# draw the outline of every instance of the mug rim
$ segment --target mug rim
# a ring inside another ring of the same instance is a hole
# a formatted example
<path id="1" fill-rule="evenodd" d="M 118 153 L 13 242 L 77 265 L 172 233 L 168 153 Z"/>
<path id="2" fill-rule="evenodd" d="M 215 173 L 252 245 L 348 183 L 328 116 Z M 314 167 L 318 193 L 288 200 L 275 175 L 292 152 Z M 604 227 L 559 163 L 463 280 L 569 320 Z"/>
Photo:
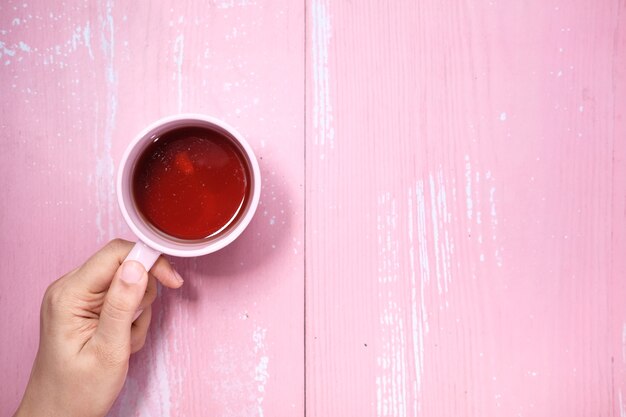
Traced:
<path id="1" fill-rule="evenodd" d="M 230 125 L 222 120 L 215 117 L 197 113 L 180 113 L 161 118 L 151 123 L 139 132 L 127 146 L 121 159 L 117 174 L 116 192 L 119 206 L 125 221 L 134 234 L 144 243 L 154 249 L 166 254 L 181 257 L 188 257 L 201 256 L 220 250 L 234 241 L 247 227 L 255 213 L 260 199 L 261 181 L 260 169 L 256 157 L 252 148 L 242 135 Z M 133 162 L 137 159 L 129 160 L 132 152 L 143 142 L 150 139 L 150 133 L 168 124 L 183 121 L 195 121 L 207 123 L 225 131 L 241 146 L 249 162 L 251 173 L 252 188 L 249 203 L 245 213 L 234 226 L 225 234 L 204 242 L 194 242 L 193 246 L 186 247 L 178 242 L 170 241 L 165 237 L 159 236 L 158 239 L 173 244 L 177 247 L 166 246 L 147 234 L 143 229 L 150 230 L 147 226 L 143 228 L 136 225 L 126 204 L 125 196 L 129 191 L 131 185 L 123 183 L 133 175 L 125 176 L 124 174 L 129 162 Z"/>

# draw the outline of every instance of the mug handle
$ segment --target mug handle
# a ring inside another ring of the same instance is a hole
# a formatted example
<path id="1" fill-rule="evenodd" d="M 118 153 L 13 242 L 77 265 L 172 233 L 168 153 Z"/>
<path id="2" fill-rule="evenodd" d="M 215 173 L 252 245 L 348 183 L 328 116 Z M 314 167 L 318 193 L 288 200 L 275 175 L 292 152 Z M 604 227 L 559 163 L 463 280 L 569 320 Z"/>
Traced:
<path id="1" fill-rule="evenodd" d="M 144 243 L 142 241 L 138 240 L 124 261 L 131 260 L 140 262 L 144 267 L 148 272 L 161 254 L 160 252 L 153 249 Z"/>

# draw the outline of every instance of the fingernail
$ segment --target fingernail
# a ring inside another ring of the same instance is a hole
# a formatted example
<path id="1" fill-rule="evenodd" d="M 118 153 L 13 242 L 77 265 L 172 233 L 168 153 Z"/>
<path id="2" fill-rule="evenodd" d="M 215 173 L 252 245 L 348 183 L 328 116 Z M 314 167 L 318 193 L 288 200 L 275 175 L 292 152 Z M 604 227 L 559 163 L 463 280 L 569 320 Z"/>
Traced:
<path id="1" fill-rule="evenodd" d="M 134 315 L 132 320 L 133 322 L 142 314 L 143 310 L 144 309 L 140 309 L 136 311 L 135 315 Z"/>
<path id="2" fill-rule="evenodd" d="M 181 283 L 184 282 L 184 281 L 180 274 L 174 269 L 172 269 L 175 280 Z"/>
<path id="3" fill-rule="evenodd" d="M 121 277 L 122 280 L 130 284 L 134 284 L 140 281 L 142 277 L 145 272 L 145 270 L 141 264 L 137 262 L 124 262 L 122 266 Z"/>

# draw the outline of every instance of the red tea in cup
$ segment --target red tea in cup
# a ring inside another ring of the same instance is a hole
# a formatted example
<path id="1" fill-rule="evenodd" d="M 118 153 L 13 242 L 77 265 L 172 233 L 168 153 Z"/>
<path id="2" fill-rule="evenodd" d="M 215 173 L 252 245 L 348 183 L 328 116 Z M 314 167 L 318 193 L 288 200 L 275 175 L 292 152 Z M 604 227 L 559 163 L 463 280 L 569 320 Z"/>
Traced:
<path id="1" fill-rule="evenodd" d="M 196 240 L 211 239 L 224 233 L 236 224 L 244 212 L 251 196 L 251 169 L 245 153 L 238 144 L 225 133 L 208 128 L 191 126 L 175 128 L 158 136 L 143 150 L 136 163 L 132 175 L 132 195 L 137 210 L 147 223 L 165 235 L 184 240 Z"/>

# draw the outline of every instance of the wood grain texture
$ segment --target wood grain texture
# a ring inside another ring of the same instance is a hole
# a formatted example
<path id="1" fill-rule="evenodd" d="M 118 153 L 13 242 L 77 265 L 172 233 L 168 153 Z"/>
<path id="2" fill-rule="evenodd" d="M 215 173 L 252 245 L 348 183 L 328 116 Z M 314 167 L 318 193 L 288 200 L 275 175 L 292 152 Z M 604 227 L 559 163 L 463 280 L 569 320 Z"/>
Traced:
<path id="1" fill-rule="evenodd" d="M 626 362 L 626 289 L 624 283 L 626 173 L 624 169 L 625 42 L 623 1 L 524 2 L 516 3 L 492 1 L 346 2 L 311 0 L 307 15 L 307 251 L 306 256 L 307 414 L 317 416 L 590 416 L 625 416 Z"/>
<path id="2" fill-rule="evenodd" d="M 622 0 L 527 1 L 517 4 L 492 0 L 357 2 L 323 0 L 259 2 L 245 0 L 137 2 L 105 0 L 68 4 L 39 1 L 0 3 L 0 123 L 3 151 L 0 155 L 0 262 L 5 268 L 0 284 L 0 375 L 13 383 L 0 385 L 0 412 L 8 414 L 18 404 L 37 347 L 39 300 L 49 282 L 71 269 L 113 236 L 132 238 L 117 209 L 113 180 L 120 155 L 134 134 L 156 118 L 185 110 L 211 114 L 230 122 L 248 138 L 259 157 L 264 180 L 261 206 L 249 229 L 230 247 L 207 257 L 190 260 L 172 259 L 187 281 L 181 292 L 161 290 L 147 347 L 132 359 L 128 381 L 110 416 L 360 416 L 626 416 L 626 3 Z"/>
<path id="3" fill-rule="evenodd" d="M 173 259 L 187 283 L 181 291 L 161 291 L 145 350 L 133 357 L 129 379 L 110 416 L 230 416 L 303 415 L 304 400 L 303 275 L 304 185 L 304 4 L 289 2 L 212 1 L 208 2 L 138 2 L 106 0 L 75 3 L 3 1 L 0 7 L 0 74 L 2 141 L 0 168 L 2 186 L 0 256 L 4 271 L 0 286 L 0 373 L 5 381 L 0 389 L 0 414 L 5 415 L 16 407 L 25 385 L 37 344 L 39 303 L 46 285 L 78 264 L 109 239 L 118 236 L 132 238 L 118 210 L 113 183 L 117 163 L 128 142 L 138 131 L 157 118 L 179 112 L 196 112 L 214 115 L 235 126 L 249 141 L 258 155 L 264 180 L 260 208 L 250 227 L 233 245 L 211 256 L 191 260 Z"/>

